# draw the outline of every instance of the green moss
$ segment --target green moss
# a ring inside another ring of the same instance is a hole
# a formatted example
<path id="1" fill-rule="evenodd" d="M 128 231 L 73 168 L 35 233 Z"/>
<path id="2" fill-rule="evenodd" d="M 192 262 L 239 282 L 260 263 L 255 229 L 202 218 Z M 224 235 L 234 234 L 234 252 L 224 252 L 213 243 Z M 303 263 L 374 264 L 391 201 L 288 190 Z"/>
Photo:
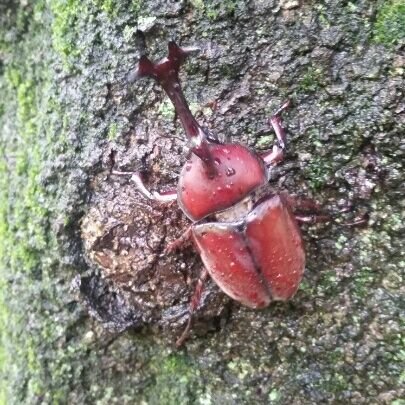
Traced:
<path id="1" fill-rule="evenodd" d="M 378 12 L 374 27 L 374 39 L 376 43 L 388 45 L 394 45 L 398 44 L 405 39 L 405 3 L 401 0 L 391 0 L 384 3 Z"/>
<path id="2" fill-rule="evenodd" d="M 112 20 L 122 13 L 132 12 L 136 19 L 142 6 L 142 1 L 138 0 L 133 0 L 127 8 L 125 2 L 114 0 L 93 0 L 89 1 L 71 0 L 50 0 L 49 5 L 53 15 L 52 25 L 51 26 L 53 47 L 60 57 L 63 63 L 64 68 L 68 71 L 74 71 L 77 67 L 77 62 L 83 54 L 83 49 L 89 46 L 83 39 L 94 41 L 99 41 L 99 35 L 94 35 L 95 27 L 99 19 L 98 15 L 104 13 Z M 88 36 L 86 30 L 89 30 Z"/>
<path id="3" fill-rule="evenodd" d="M 318 284 L 316 285 L 316 289 L 318 292 L 318 294 L 326 295 L 335 290 L 338 282 L 336 275 L 336 272 L 333 270 L 326 270 L 322 273 L 322 277 L 319 280 Z"/>
<path id="4" fill-rule="evenodd" d="M 318 190 L 323 188 L 332 175 L 333 171 L 333 168 L 330 161 L 327 157 L 323 158 L 318 156 L 312 156 L 308 164 L 304 169 L 305 173 L 305 176 L 308 180 L 308 184 L 312 190 Z"/>
<path id="5" fill-rule="evenodd" d="M 261 136 L 257 141 L 255 147 L 255 148 L 260 149 L 270 149 L 274 140 L 274 136 L 270 135 L 264 135 L 266 136 Z"/>
<path id="6" fill-rule="evenodd" d="M 7 214 L 12 217 L 13 221 L 6 238 L 18 242 L 14 248 L 10 250 L 10 261 L 12 265 L 31 271 L 39 264 L 39 251 L 45 247 L 46 243 L 39 221 L 47 215 L 46 211 L 40 201 L 42 197 L 41 187 L 38 180 L 38 176 L 40 171 L 41 153 L 37 144 L 33 141 L 36 137 L 38 129 L 37 124 L 38 111 L 37 110 L 38 102 L 35 88 L 32 80 L 22 81 L 23 74 L 13 70 L 5 76 L 11 79 L 10 84 L 17 100 L 17 125 L 19 133 L 19 138 L 16 143 L 14 151 L 15 163 L 14 169 L 17 175 L 24 178 L 24 187 L 14 191 L 8 196 L 16 199 Z M 24 234 L 23 238 L 19 238 L 18 233 Z"/>
<path id="7" fill-rule="evenodd" d="M 136 26 L 132 26 L 126 25 L 124 28 L 123 32 L 123 36 L 126 42 L 130 43 L 133 39 L 133 37 L 136 31 L 137 31 L 137 27 Z"/>
<path id="8" fill-rule="evenodd" d="M 323 70 L 320 68 L 309 67 L 304 73 L 300 79 L 298 84 L 298 88 L 301 92 L 305 93 L 309 93 L 316 92 L 320 88 L 324 86 L 325 78 Z"/>
<path id="9" fill-rule="evenodd" d="M 142 7 L 143 1 L 144 0 L 132 0 L 131 4 L 130 9 L 134 15 L 138 15 Z"/>
<path id="10" fill-rule="evenodd" d="M 61 0 L 51 0 L 50 5 L 54 18 L 52 25 L 52 37 L 54 49 L 59 53 L 66 68 L 71 68 L 73 63 L 74 58 L 80 55 L 78 32 L 73 28 L 77 23 L 80 17 L 86 10 L 86 3 L 79 0 L 69 0 L 65 1 Z"/>
<path id="11" fill-rule="evenodd" d="M 158 111 L 162 117 L 173 120 L 175 116 L 175 110 L 173 105 L 170 101 L 169 99 L 165 98 L 161 103 L 159 106 Z"/>
<path id="12" fill-rule="evenodd" d="M 229 370 L 235 374 L 240 381 L 241 381 L 252 374 L 254 372 L 252 364 L 248 361 L 244 359 L 235 359 L 237 360 L 230 361 L 227 366 Z"/>
<path id="13" fill-rule="evenodd" d="M 346 374 L 341 374 L 337 372 L 333 373 L 331 377 L 321 385 L 328 392 L 336 394 L 339 394 L 348 389 L 349 389 L 350 385 L 349 384 L 350 376 Z M 335 364 L 337 363 L 333 363 L 331 364 Z"/>
<path id="14" fill-rule="evenodd" d="M 36 119 L 39 115 L 37 94 L 38 88 L 34 87 L 33 80 L 23 80 L 24 74 L 13 69 L 5 75 L 9 84 L 9 96 L 14 97 L 16 101 L 16 114 L 18 137 L 7 151 L 8 155 L 14 155 L 14 168 L 10 168 L 4 163 L 0 169 L 0 176 L 3 180 L 0 193 L 1 206 L 0 210 L 1 214 L 0 244 L 2 248 L 1 255 L 4 266 L 1 270 L 1 279 L 6 280 L 11 275 L 10 270 L 26 273 L 35 278 L 40 274 L 41 253 L 47 245 L 43 221 L 47 216 L 47 211 L 43 204 L 43 191 L 38 179 L 41 163 L 41 155 L 37 141 L 38 128 Z M 2 341 L 12 340 L 15 345 L 18 341 L 21 346 L 14 348 L 20 352 L 20 361 L 25 361 L 27 365 L 26 372 L 33 376 L 38 374 L 39 364 L 36 352 L 36 346 L 30 337 L 14 336 L 20 329 L 20 321 L 24 322 L 9 310 L 9 303 L 4 302 L 7 297 L 3 295 L 2 324 L 13 324 L 15 329 L 11 331 L 6 328 L 2 329 Z M 34 395 L 40 394 L 41 388 L 40 379 L 34 378 L 29 379 L 28 388 Z M 8 353 L 2 353 L 4 368 L 9 368 L 11 360 Z M 13 182 L 10 182 L 10 170 L 13 170 Z M 7 273 L 3 273 L 6 267 Z"/>
<path id="15" fill-rule="evenodd" d="M 235 12 L 238 6 L 239 2 L 236 0 L 229 0 L 221 1 L 211 0 L 209 1 L 205 0 L 202 5 L 199 1 L 193 3 L 196 9 L 203 10 L 207 18 L 211 21 L 215 21 L 219 19 L 231 18 Z"/>
<path id="16" fill-rule="evenodd" d="M 278 391 L 279 390 L 273 389 L 269 394 L 269 401 L 272 403 L 276 402 L 279 399 L 280 395 Z"/>
<path id="17" fill-rule="evenodd" d="M 12 53 L 15 46 L 32 23 L 33 20 L 38 22 L 38 17 L 45 6 L 45 0 L 38 0 L 34 2 L 28 2 L 23 6 L 17 7 L 17 1 L 1 2 L 0 23 L 0 52 L 8 53 Z M 7 29 L 13 29 L 13 35 L 7 35 Z"/>
<path id="18" fill-rule="evenodd" d="M 194 8 L 198 9 L 199 10 L 204 10 L 204 1 L 202 0 L 190 0 L 190 2 Z"/>
<path id="19" fill-rule="evenodd" d="M 112 123 L 109 128 L 108 132 L 107 137 L 109 141 L 114 141 L 116 139 L 118 132 L 118 128 L 117 123 Z"/>
<path id="20" fill-rule="evenodd" d="M 366 298 L 370 292 L 374 287 L 376 280 L 380 275 L 376 270 L 371 268 L 367 266 L 363 266 L 357 270 L 351 282 L 350 287 L 353 293 L 353 295 L 360 299 Z M 365 252 L 370 252 L 369 250 Z"/>
<path id="21" fill-rule="evenodd" d="M 117 4 L 116 0 L 94 0 L 97 7 L 111 17 L 117 16 L 119 4 Z"/>
<path id="22" fill-rule="evenodd" d="M 318 20 L 321 26 L 325 28 L 329 28 L 331 25 L 326 12 L 327 7 L 323 4 L 321 3 L 316 3 L 315 5 L 314 3 L 314 8 L 316 11 Z"/>
<path id="23" fill-rule="evenodd" d="M 198 395 L 196 386 L 197 382 L 200 377 L 198 372 L 193 364 L 191 364 L 188 357 L 182 354 L 172 354 L 162 360 L 160 357 L 152 365 L 152 369 L 155 369 L 156 373 L 155 383 L 146 394 L 148 403 L 155 403 L 171 405 L 184 404 L 190 404 L 194 403 Z"/>
<path id="24" fill-rule="evenodd" d="M 5 71 L 4 75 L 7 82 L 8 81 L 13 88 L 17 88 L 21 81 L 20 71 L 10 66 L 5 70 Z"/>
<path id="25" fill-rule="evenodd" d="M 31 9 L 34 14 L 27 18 L 29 25 L 22 28 L 27 31 L 13 50 L 13 65 L 7 64 L 0 79 L 0 92 L 8 101 L 3 115 L 0 119 L 1 134 L 0 155 L 0 316 L 0 403 L 23 403 L 35 403 L 40 398 L 57 400 L 57 390 L 61 391 L 60 399 L 65 399 L 68 388 L 65 381 L 69 378 L 64 372 L 59 379 L 59 370 L 69 353 L 57 347 L 49 348 L 57 341 L 60 331 L 56 321 L 50 316 L 56 301 L 51 272 L 54 264 L 51 258 L 56 250 L 56 242 L 49 230 L 49 217 L 53 199 L 41 182 L 40 177 L 45 159 L 59 144 L 55 139 L 63 139 L 63 133 L 55 131 L 54 124 L 49 122 L 50 112 L 58 112 L 55 101 L 49 98 L 50 88 L 48 65 L 44 58 L 30 59 L 34 48 L 41 54 L 41 47 L 49 47 L 41 33 L 41 26 L 37 21 L 44 21 L 34 13 L 41 13 L 42 7 Z M 48 388 L 54 383 L 61 387 L 57 389 Z M 52 353 L 43 356 L 47 349 Z M 82 346 L 76 345 L 79 351 Z"/>

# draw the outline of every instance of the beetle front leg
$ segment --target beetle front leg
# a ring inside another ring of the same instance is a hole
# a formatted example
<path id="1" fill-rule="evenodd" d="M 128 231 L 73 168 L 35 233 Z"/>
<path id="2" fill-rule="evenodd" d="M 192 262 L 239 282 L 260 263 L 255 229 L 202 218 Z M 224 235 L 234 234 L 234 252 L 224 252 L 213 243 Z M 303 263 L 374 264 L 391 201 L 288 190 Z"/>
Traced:
<path id="1" fill-rule="evenodd" d="M 181 347 L 189 336 L 190 330 L 192 326 L 192 321 L 193 315 L 198 308 L 199 304 L 200 304 L 204 283 L 208 277 L 208 272 L 206 268 L 203 268 L 198 281 L 193 295 L 190 302 L 189 309 L 189 315 L 185 330 L 183 332 L 176 342 L 176 347 Z"/>
<path id="2" fill-rule="evenodd" d="M 161 193 L 154 191 L 153 192 L 149 191 L 145 185 L 139 172 L 129 172 L 113 170 L 112 169 L 111 174 L 116 175 L 125 176 L 129 175 L 131 180 L 136 186 L 139 192 L 145 197 L 151 200 L 154 200 L 163 203 L 169 203 L 175 201 L 177 198 L 177 190 L 170 190 L 166 192 Z"/>
<path id="3" fill-rule="evenodd" d="M 284 154 L 283 149 L 282 149 L 276 145 L 274 145 L 271 152 L 268 152 L 260 155 L 261 157 L 264 161 L 267 166 L 272 166 L 277 164 L 281 162 L 284 158 Z"/>
<path id="4" fill-rule="evenodd" d="M 277 164 L 284 159 L 284 151 L 286 147 L 286 132 L 282 124 L 281 114 L 288 108 L 289 108 L 291 103 L 288 99 L 272 116 L 269 121 L 275 132 L 277 139 L 278 145 L 274 145 L 271 151 L 260 155 L 268 167 L 269 166 Z"/>

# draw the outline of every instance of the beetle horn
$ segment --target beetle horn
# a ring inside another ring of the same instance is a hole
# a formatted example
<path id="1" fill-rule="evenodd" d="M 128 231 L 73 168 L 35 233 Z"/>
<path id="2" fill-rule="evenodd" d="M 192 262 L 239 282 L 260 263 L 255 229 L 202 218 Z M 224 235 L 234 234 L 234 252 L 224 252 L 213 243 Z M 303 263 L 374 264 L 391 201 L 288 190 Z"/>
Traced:
<path id="1" fill-rule="evenodd" d="M 142 55 L 140 59 L 138 64 L 138 68 L 129 74 L 128 79 L 129 82 L 132 82 L 142 77 L 144 77 L 148 76 L 156 78 L 155 66 L 146 55 Z"/>
<path id="2" fill-rule="evenodd" d="M 186 58 L 189 55 L 198 51 L 199 51 L 199 47 L 192 47 L 180 48 L 175 41 L 170 41 L 168 44 L 168 59 L 174 62 L 178 61 L 178 68 L 179 68 Z"/>
<path id="3" fill-rule="evenodd" d="M 175 108 L 178 117 L 192 146 L 191 151 L 203 161 L 207 171 L 208 177 L 212 178 L 216 175 L 216 170 L 213 159 L 210 152 L 206 135 L 192 114 L 182 91 L 179 78 L 179 70 L 181 65 L 189 54 L 194 52 L 199 48 L 181 48 L 173 41 L 168 42 L 168 57 L 155 64 L 145 55 L 140 58 L 137 69 L 129 75 L 129 79 L 132 81 L 138 78 L 148 76 L 153 78 L 161 85 L 172 102 Z"/>

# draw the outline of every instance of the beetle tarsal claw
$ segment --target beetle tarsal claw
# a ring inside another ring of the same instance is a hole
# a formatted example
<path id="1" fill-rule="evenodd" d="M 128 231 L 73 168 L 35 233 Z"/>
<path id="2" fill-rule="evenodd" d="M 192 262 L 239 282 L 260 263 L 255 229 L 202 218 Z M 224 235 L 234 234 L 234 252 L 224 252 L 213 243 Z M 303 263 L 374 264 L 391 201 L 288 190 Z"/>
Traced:
<path id="1" fill-rule="evenodd" d="M 133 181 L 137 188 L 139 192 L 147 198 L 153 200 L 154 200 L 154 196 L 153 195 L 145 186 L 143 182 L 143 181 L 138 173 L 133 173 L 131 177 L 131 181 Z"/>
<path id="2" fill-rule="evenodd" d="M 275 116 L 279 116 L 280 114 L 291 106 L 291 100 L 289 99 L 285 101 L 281 106 L 273 115 L 273 117 Z"/>

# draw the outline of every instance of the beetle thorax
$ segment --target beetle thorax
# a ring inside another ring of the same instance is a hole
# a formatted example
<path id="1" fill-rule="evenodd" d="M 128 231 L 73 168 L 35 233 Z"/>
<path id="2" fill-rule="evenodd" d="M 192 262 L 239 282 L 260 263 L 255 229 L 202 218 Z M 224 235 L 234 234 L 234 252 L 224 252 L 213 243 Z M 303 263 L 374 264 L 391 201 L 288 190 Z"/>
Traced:
<path id="1" fill-rule="evenodd" d="M 209 151 L 215 163 L 216 174 L 212 179 L 208 176 L 204 164 L 200 158 L 193 154 L 186 163 L 180 175 L 178 190 L 178 198 L 180 206 L 189 218 L 196 221 L 213 214 L 232 208 L 232 212 L 243 208 L 243 204 L 237 208 L 233 209 L 235 205 L 244 200 L 253 191 L 267 182 L 266 169 L 262 160 L 253 152 L 243 145 L 237 144 L 208 144 Z"/>

